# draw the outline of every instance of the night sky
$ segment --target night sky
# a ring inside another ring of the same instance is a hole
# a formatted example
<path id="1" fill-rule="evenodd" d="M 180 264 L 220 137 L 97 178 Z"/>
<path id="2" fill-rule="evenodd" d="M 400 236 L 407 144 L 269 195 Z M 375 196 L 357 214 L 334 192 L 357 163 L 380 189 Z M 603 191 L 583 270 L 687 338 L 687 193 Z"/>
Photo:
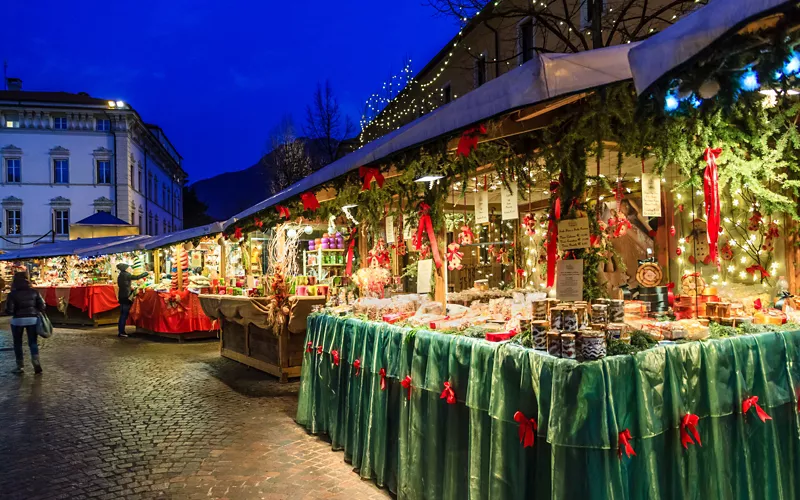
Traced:
<path id="1" fill-rule="evenodd" d="M 24 90 L 86 92 L 93 96 L 128 101 L 146 121 L 160 125 L 181 154 L 191 182 L 220 173 L 250 167 L 265 152 L 269 134 L 285 114 L 292 114 L 298 126 L 304 120 L 305 110 L 317 83 L 329 78 L 342 105 L 357 125 L 364 100 L 392 74 L 400 71 L 405 56 L 412 58 L 415 73 L 458 31 L 452 20 L 438 16 L 423 0 L 350 0 L 337 2 L 310 0 L 293 2 L 177 0 L 125 2 L 87 0 L 68 2 L 60 1 L 0 2 L 0 17 L 3 21 L 0 59 L 8 61 L 8 76 L 22 78 Z"/>

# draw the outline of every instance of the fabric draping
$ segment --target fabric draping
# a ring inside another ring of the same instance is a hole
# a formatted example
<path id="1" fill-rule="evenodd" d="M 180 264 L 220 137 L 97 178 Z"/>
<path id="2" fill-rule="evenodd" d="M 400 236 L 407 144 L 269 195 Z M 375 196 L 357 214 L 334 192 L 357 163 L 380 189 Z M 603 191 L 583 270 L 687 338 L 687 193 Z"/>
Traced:
<path id="1" fill-rule="evenodd" d="M 88 314 L 89 318 L 93 318 L 95 315 L 115 309 L 119 306 L 117 295 L 117 288 L 113 285 L 92 285 L 90 286 L 54 287 L 41 287 L 37 288 L 41 294 L 46 304 L 49 306 L 58 308 L 62 302 L 78 309 Z"/>
<path id="2" fill-rule="evenodd" d="M 268 300 L 264 298 L 210 295 L 200 295 L 199 298 L 203 312 L 210 318 L 215 319 L 223 319 L 245 326 L 251 324 L 263 329 L 271 329 L 274 325 L 268 318 L 269 311 Z"/>
<path id="3" fill-rule="evenodd" d="M 147 289 L 136 296 L 130 311 L 128 324 L 154 332 L 168 334 L 179 334 L 204 331 L 219 330 L 219 321 L 211 319 L 203 313 L 198 295 L 187 290 L 166 293 Z"/>

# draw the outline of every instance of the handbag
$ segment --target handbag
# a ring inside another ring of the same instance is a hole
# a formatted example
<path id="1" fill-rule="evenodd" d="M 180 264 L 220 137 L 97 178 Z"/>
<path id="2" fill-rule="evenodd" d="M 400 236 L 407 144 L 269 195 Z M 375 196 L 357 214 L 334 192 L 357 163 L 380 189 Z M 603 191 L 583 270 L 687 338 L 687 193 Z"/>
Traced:
<path id="1" fill-rule="evenodd" d="M 52 336 L 53 330 L 52 324 L 47 315 L 43 313 L 39 313 L 36 328 L 37 335 L 43 338 L 48 338 Z"/>

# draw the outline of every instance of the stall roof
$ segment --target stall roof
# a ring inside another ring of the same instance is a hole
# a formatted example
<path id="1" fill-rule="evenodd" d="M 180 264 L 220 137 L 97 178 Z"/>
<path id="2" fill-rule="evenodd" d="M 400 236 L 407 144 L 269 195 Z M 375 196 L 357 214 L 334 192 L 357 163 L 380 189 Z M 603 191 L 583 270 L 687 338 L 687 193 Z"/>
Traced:
<path id="1" fill-rule="evenodd" d="M 212 235 L 222 232 L 222 222 L 216 222 L 211 224 L 188 229 L 168 234 L 163 236 L 150 239 L 144 246 L 144 248 L 150 250 L 204 236 Z"/>
<path id="2" fill-rule="evenodd" d="M 13 251 L 0 255 L 0 260 L 5 261 L 74 255 L 96 248 L 103 247 L 142 238 L 142 236 L 117 236 L 97 238 L 79 239 L 38 245 L 28 248 Z"/>
<path id="3" fill-rule="evenodd" d="M 795 4 L 795 1 L 781 0 L 716 0 L 706 5 L 641 43 L 629 52 L 630 65 L 637 91 L 640 95 L 663 76 L 697 56 L 713 43 L 727 35 L 737 31 L 750 22 Z"/>
<path id="4" fill-rule="evenodd" d="M 632 79 L 627 55 L 635 43 L 570 54 L 543 54 L 449 103 L 388 134 L 369 143 L 358 150 L 320 169 L 284 190 L 236 215 L 224 223 L 225 229 L 240 220 L 273 206 L 287 199 L 313 189 L 361 166 L 377 162 L 395 153 L 414 147 L 488 119 L 554 98 L 588 90 L 612 83 Z"/>
<path id="5" fill-rule="evenodd" d="M 124 240 L 115 242 L 98 245 L 91 248 L 85 248 L 76 253 L 77 257 L 85 258 L 94 257 L 102 255 L 109 255 L 136 251 L 137 250 L 143 250 L 147 242 L 153 239 L 153 236 L 139 235 L 137 236 L 131 236 Z"/>

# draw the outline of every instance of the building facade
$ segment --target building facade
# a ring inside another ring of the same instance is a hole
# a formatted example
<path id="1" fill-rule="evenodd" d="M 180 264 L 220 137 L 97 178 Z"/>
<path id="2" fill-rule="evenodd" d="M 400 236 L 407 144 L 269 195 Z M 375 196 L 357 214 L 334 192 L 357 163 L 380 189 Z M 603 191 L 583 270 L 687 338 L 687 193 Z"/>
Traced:
<path id="1" fill-rule="evenodd" d="M 182 188 L 188 177 L 181 167 L 182 159 L 159 127 L 145 123 L 134 109 L 124 102 L 94 98 L 87 95 L 58 92 L 33 92 L 16 90 L 0 91 L 0 207 L 2 211 L 0 249 L 19 249 L 32 242 L 69 239 L 69 225 L 100 211 L 106 211 L 139 228 L 141 234 L 156 235 L 183 229 Z"/>

